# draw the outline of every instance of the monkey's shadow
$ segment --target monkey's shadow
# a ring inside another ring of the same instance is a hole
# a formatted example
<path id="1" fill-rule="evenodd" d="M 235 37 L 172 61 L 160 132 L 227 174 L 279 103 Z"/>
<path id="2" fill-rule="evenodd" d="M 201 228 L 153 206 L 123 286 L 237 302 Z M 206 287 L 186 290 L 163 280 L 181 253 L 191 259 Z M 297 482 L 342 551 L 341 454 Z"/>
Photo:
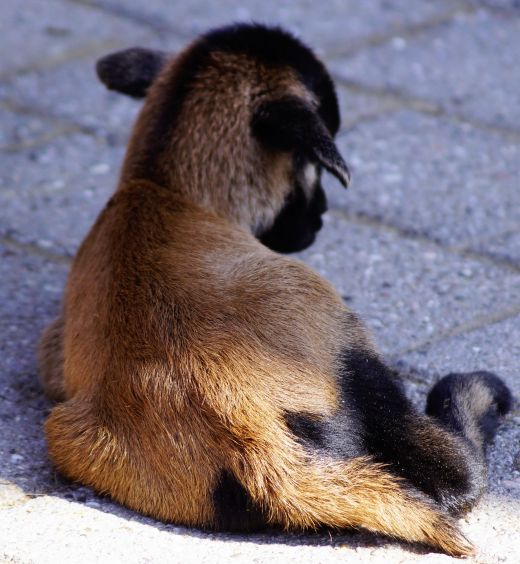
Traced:
<path id="1" fill-rule="evenodd" d="M 383 536 L 371 533 L 364 530 L 347 530 L 341 531 L 322 528 L 314 532 L 288 532 L 278 528 L 269 528 L 258 532 L 246 533 L 217 532 L 185 527 L 159 521 L 139 514 L 113 501 L 110 497 L 97 494 L 91 489 L 74 482 L 54 472 L 53 479 L 54 490 L 47 494 L 66 499 L 92 508 L 93 503 L 96 510 L 147 526 L 153 527 L 160 531 L 175 535 L 189 536 L 199 539 L 215 540 L 220 542 L 241 543 L 245 542 L 260 545 L 270 545 L 277 544 L 296 547 L 301 546 L 341 548 L 341 547 L 353 549 L 360 548 L 372 549 L 392 545 L 400 546 L 409 552 L 422 555 L 432 552 L 431 548 L 391 540 Z"/>

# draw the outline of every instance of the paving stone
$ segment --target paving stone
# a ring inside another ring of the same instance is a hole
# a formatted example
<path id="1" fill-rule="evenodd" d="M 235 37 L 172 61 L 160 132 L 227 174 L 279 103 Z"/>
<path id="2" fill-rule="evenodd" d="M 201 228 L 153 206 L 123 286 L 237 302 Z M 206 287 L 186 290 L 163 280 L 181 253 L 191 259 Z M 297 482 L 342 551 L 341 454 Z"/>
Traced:
<path id="1" fill-rule="evenodd" d="M 3 532 L 3 550 L 7 557 L 16 557 L 24 561 L 50 562 L 70 560 L 81 562 L 124 559 L 130 562 L 153 562 L 188 555 L 195 562 L 227 562 L 231 558 L 237 562 L 265 562 L 276 559 L 292 562 L 336 562 L 339 557 L 372 562 L 412 562 L 417 555 L 412 552 L 404 553 L 400 545 L 364 535 L 315 536 L 270 534 L 243 536 L 200 533 L 194 530 L 164 525 L 138 515 L 94 494 L 87 488 L 68 483 L 54 473 L 47 459 L 42 427 L 49 406 L 36 385 L 34 349 L 40 330 L 56 311 L 66 268 L 4 248 L 1 262 L 3 285 L 0 290 L 1 319 L 14 328 L 2 344 L 1 359 L 3 433 L 0 439 L 0 476 L 7 485 L 7 501 L 0 512 L 0 526 Z M 491 495 L 462 523 L 465 531 L 478 545 L 485 562 L 513 562 L 514 542 L 507 534 L 515 514 L 510 495 L 516 495 L 514 474 L 504 473 L 502 464 L 492 475 Z M 379 259 L 372 254 L 385 248 L 385 236 L 379 240 L 369 228 L 347 230 L 344 220 L 333 216 L 328 218 L 322 242 L 326 249 L 337 252 L 345 240 L 359 241 L 354 254 L 340 253 L 343 264 L 351 263 L 354 271 L 358 260 L 366 266 L 396 259 L 390 256 Z M 501 434 L 495 452 L 504 460 L 502 453 L 518 440 L 518 432 L 513 428 Z M 384 271 L 365 275 L 361 285 L 368 289 L 375 281 L 387 290 Z M 314 266 L 335 264 L 335 255 L 324 258 L 317 256 L 305 257 Z M 493 547 L 490 527 L 505 538 L 498 551 Z M 449 561 L 445 556 L 426 554 L 420 558 L 427 562 Z M 344 279 L 341 271 L 328 273 L 335 283 Z M 486 294 L 485 283 L 477 277 L 480 293 Z M 434 270 L 439 263 L 427 252 L 423 255 L 426 261 L 434 260 Z M 378 294 L 379 303 L 388 301 L 388 295 Z M 509 291 L 498 285 L 496 291 L 506 295 Z M 411 284 L 427 274 L 416 276 Z M 352 305 L 360 305 L 355 296 Z M 371 240 L 373 248 L 365 249 Z M 395 250 L 400 250 L 396 239 Z"/>
<path id="2" fill-rule="evenodd" d="M 482 244 L 482 248 L 487 252 L 498 258 L 508 262 L 510 262 L 520 268 L 520 226 L 515 230 L 504 234 L 498 237 L 490 239 Z"/>
<path id="3" fill-rule="evenodd" d="M 0 418 L 2 429 L 0 436 L 0 489 L 2 496 L 1 509 L 25 501 L 25 494 L 36 494 L 44 490 L 52 480 L 53 472 L 48 464 L 42 426 L 49 404 L 44 398 L 36 377 L 36 344 L 43 328 L 55 315 L 58 309 L 66 273 L 66 267 L 49 261 L 43 257 L 30 256 L 0 244 L 0 274 L 2 281 L 0 288 L 0 391 Z M 8 488 L 2 486 L 6 481 Z"/>
<path id="4" fill-rule="evenodd" d="M 520 455 L 520 383 L 518 361 L 520 354 L 520 315 L 515 315 L 500 322 L 488 324 L 474 330 L 421 347 L 415 351 L 403 354 L 395 365 L 405 374 L 412 374 L 412 380 L 407 387 L 412 397 L 420 407 L 424 408 L 426 393 L 437 379 L 450 372 L 462 372 L 480 370 L 490 370 L 501 376 L 511 389 L 516 398 L 512 413 L 504 420 L 493 445 L 488 450 L 489 469 L 488 492 L 477 508 L 465 518 L 471 538 L 478 539 L 479 552 L 477 562 L 514 562 L 517 557 L 516 535 L 511 535 L 511 531 L 517 530 L 520 525 L 520 469 L 514 462 Z"/>
<path id="5" fill-rule="evenodd" d="M 342 52 L 356 45 L 365 38 L 420 23 L 449 14 L 461 4 L 451 0 L 436 0 L 436 2 L 422 2 L 415 0 L 376 0 L 369 2 L 357 2 L 353 0 L 335 0 L 319 3 L 309 0 L 287 3 L 271 1 L 245 0 L 239 3 L 228 0 L 223 0 L 216 5 L 203 0 L 177 3 L 174 10 L 168 0 L 155 0 L 144 4 L 138 0 L 95 0 L 96 4 L 111 8 L 116 12 L 142 18 L 160 27 L 166 23 L 176 30 L 182 30 L 191 35 L 198 34 L 210 28 L 236 21 L 260 21 L 284 26 L 299 35 L 320 52 Z"/>
<path id="6" fill-rule="evenodd" d="M 20 106 L 35 110 L 45 115 L 68 120 L 85 128 L 97 136 L 105 137 L 109 142 L 122 145 L 126 144 L 131 127 L 141 106 L 140 102 L 107 90 L 98 80 L 95 74 L 95 64 L 97 57 L 88 58 L 70 62 L 46 71 L 36 71 L 18 76 L 5 85 L 0 85 L 0 99 L 15 101 Z M 348 128 L 362 119 L 366 119 L 396 109 L 399 105 L 396 101 L 358 92 L 339 85 L 337 89 L 341 107 L 342 125 Z M 6 139 L 6 143 L 16 143 L 19 137 L 24 137 L 19 142 L 28 142 L 43 135 L 43 125 L 39 125 L 38 118 L 11 113 L 4 110 L 6 114 L 4 122 L 13 130 L 12 139 Z M 176 36 L 160 37 L 144 37 L 135 43 L 152 48 L 159 48 L 176 54 L 187 42 Z M 0 145 L 5 144 L 0 133 Z"/>
<path id="7" fill-rule="evenodd" d="M 4 157 L 6 164 L 0 173 L 0 233 L 25 243 L 35 243 L 58 252 L 73 253 L 115 187 L 124 150 L 124 144 L 140 104 L 117 94 L 106 92 L 101 85 L 93 83 L 91 95 L 66 96 L 59 112 L 62 116 L 81 116 L 78 121 L 83 125 L 94 129 L 95 137 L 79 133 L 75 133 L 58 138 L 47 144 Z M 387 110 L 376 102 L 351 92 L 341 96 L 342 101 L 349 109 L 343 113 L 346 117 L 346 124 L 369 113 L 374 114 Z M 55 91 L 48 91 L 40 106 L 45 107 L 45 101 L 64 97 L 64 91 L 61 86 Z M 14 126 L 33 118 L 8 114 Z M 69 82 L 70 93 L 79 86 L 80 76 L 87 72 L 84 67 L 73 84 Z M 33 80 L 28 75 L 22 80 Z M 55 81 L 49 79 L 50 86 Z M 35 140 L 39 134 L 35 131 Z"/>
<path id="8" fill-rule="evenodd" d="M 185 562 L 262 562 L 275 559 L 291 562 L 336 562 L 338 557 L 347 556 L 374 561 L 384 557 L 397 562 L 403 557 L 400 545 L 359 533 L 344 535 L 285 535 L 280 533 L 244 536 L 202 533 L 198 531 L 163 524 L 139 515 L 92 493 L 89 489 L 66 481 L 55 474 L 47 458 L 42 426 L 50 405 L 43 397 L 36 383 L 35 346 L 41 329 L 56 313 L 66 268 L 6 247 L 1 251 L 0 274 L 4 283 L 0 288 L 0 319 L 3 323 L 2 334 L 8 336 L 0 342 L 0 411 L 2 418 L 2 433 L 0 437 L 0 527 L 2 531 L 2 561 L 44 562 L 71 561 L 78 562 L 107 561 L 152 562 L 181 560 Z M 436 562 L 438 555 L 423 556 L 427 561 Z M 376 546 L 381 546 L 382 555 L 374 552 Z"/>
<path id="9" fill-rule="evenodd" d="M 518 124 L 520 120 L 520 69 L 515 45 L 520 32 L 520 18 L 510 17 L 506 14 L 479 11 L 473 14 L 461 14 L 448 23 L 410 38 L 397 35 L 386 44 L 362 51 L 356 57 L 339 59 L 331 65 L 337 76 L 383 90 L 397 90 L 413 96 L 436 102 L 451 111 L 475 118 L 483 122 L 519 129 Z"/>
<path id="10" fill-rule="evenodd" d="M 2 16 L 0 23 L 3 53 L 9 55 L 2 57 L 0 64 L 0 76 L 5 76 L 18 69 L 24 69 L 45 60 L 66 58 L 71 50 L 80 50 L 105 40 L 130 35 L 135 32 L 136 26 L 109 14 L 101 14 L 96 10 L 75 3 L 56 0 L 24 0 L 22 9 L 19 0 L 2 0 Z"/>
<path id="11" fill-rule="evenodd" d="M 505 380 L 520 400 L 520 367 L 519 363 L 520 353 L 520 313 L 500 322 L 489 324 L 464 334 L 441 340 L 430 345 L 426 344 L 415 351 L 404 354 L 399 357 L 403 365 L 412 367 L 416 370 L 437 376 L 453 371 L 489 370 L 495 372 Z"/>
<path id="12" fill-rule="evenodd" d="M 520 10 L 520 0 L 471 0 L 472 4 L 479 6 L 497 9 L 502 10 Z"/>
<path id="13" fill-rule="evenodd" d="M 520 354 L 520 314 L 497 323 L 492 323 L 474 330 L 424 346 L 412 352 L 402 354 L 394 365 L 406 376 L 411 374 L 411 381 L 405 381 L 408 394 L 420 409 L 424 409 L 427 393 L 437 379 L 450 372 L 466 372 L 478 370 L 490 370 L 502 377 L 514 394 L 515 400 L 512 412 L 503 421 L 495 440 L 488 450 L 489 475 L 488 480 L 488 491 L 477 507 L 464 519 L 469 537 L 477 541 L 478 551 L 475 560 L 480 563 L 495 562 L 517 562 L 517 536 L 510 533 L 520 528 L 520 467 L 515 463 L 520 457 L 520 383 L 518 361 Z"/>
<path id="14" fill-rule="evenodd" d="M 353 179 L 348 191 L 341 190 L 336 180 L 329 177 L 325 179 L 331 205 L 391 224 L 406 232 L 428 237 L 456 247 L 485 248 L 485 241 L 504 233 L 517 230 L 520 223 L 520 208 L 518 204 L 518 164 L 520 160 L 520 145 L 494 133 L 486 132 L 468 125 L 403 110 L 358 126 L 338 139 L 339 148 L 353 171 Z"/>
<path id="15" fill-rule="evenodd" d="M 98 136 L 106 137 L 111 143 L 126 144 L 130 127 L 140 106 L 136 101 L 109 91 L 98 81 L 94 68 L 95 58 L 84 60 L 71 62 L 46 72 L 37 71 L 19 76 L 8 84 L 0 88 L 0 96 L 10 101 L 16 100 L 18 105 L 31 111 L 37 111 L 44 115 L 60 119 L 65 119 L 84 128 Z M 20 121 L 25 118 L 17 117 Z"/>
<path id="16" fill-rule="evenodd" d="M 376 337 L 376 341 L 384 352 L 393 356 L 436 335 L 470 323 L 473 319 L 513 307 L 520 307 L 520 273 L 508 273 L 499 268 L 451 253 L 431 244 L 403 238 L 394 233 L 347 221 L 335 211 L 325 216 L 325 225 L 315 244 L 299 256 L 332 282 L 339 292 L 346 297 L 348 305 L 361 316 Z"/>
<path id="17" fill-rule="evenodd" d="M 0 510 L 8 508 L 13 507 L 30 499 L 21 488 L 15 485 L 8 482 L 3 478 L 0 481 Z M 11 458 L 18 455 L 11 455 L 10 459 Z M 1 554 L 0 557 L 1 560 Z"/>
<path id="18" fill-rule="evenodd" d="M 4 535 L 3 550 L 9 555 L 22 556 L 24 562 L 34 560 L 42 564 L 59 561 L 90 562 L 95 561 L 139 563 L 169 561 L 180 561 L 188 563 L 265 563 L 274 561 L 296 563 L 306 562 L 335 563 L 342 559 L 358 562 L 393 563 L 414 562 L 441 563 L 455 561 L 445 556 L 418 550 L 406 555 L 399 545 L 375 541 L 369 547 L 362 535 L 252 535 L 248 536 L 234 535 L 205 534 L 190 530 L 165 526 L 137 516 L 132 519 L 120 519 L 100 503 L 95 506 L 83 505 L 53 497 L 42 497 L 0 513 L 0 522 Z M 514 564 L 514 535 L 509 534 L 515 525 L 509 514 L 515 501 L 505 497 L 499 500 L 488 497 L 462 524 L 466 533 L 478 543 L 479 555 L 466 561 L 494 564 L 500 562 Z M 504 535 L 504 542 L 497 551 L 491 549 L 496 534 Z M 57 544 L 56 538 L 65 540 Z M 381 546 L 375 551 L 374 544 Z"/>
<path id="19" fill-rule="evenodd" d="M 66 266 L 53 263 L 44 257 L 26 255 L 22 251 L 0 244 L 0 274 L 2 281 L 0 288 L 0 324 L 2 337 L 0 341 L 2 370 L 0 372 L 0 379 L 15 371 L 26 373 L 34 368 L 34 345 L 36 336 L 50 317 L 49 311 L 55 311 L 60 300 L 65 278 Z"/>
<path id="20" fill-rule="evenodd" d="M 399 109 L 401 105 L 397 100 L 358 92 L 337 83 L 336 88 L 340 108 L 342 129 L 349 130 L 361 121 L 367 120 L 371 120 L 380 115 Z"/>
<path id="21" fill-rule="evenodd" d="M 128 134 L 141 104 L 137 101 L 107 90 L 99 81 L 95 72 L 95 63 L 102 53 L 69 62 L 52 69 L 43 71 L 38 70 L 18 76 L 0 87 L 0 98 L 13 101 L 20 105 L 37 110 L 47 115 L 70 120 L 86 128 L 98 136 L 106 137 L 111 143 L 126 144 Z M 140 45 L 151 48 L 159 48 L 176 54 L 187 41 L 170 34 L 166 37 L 153 36 L 148 32 L 127 39 L 127 44 L 119 47 Z M 107 48 L 106 53 L 119 49 Z"/>
<path id="22" fill-rule="evenodd" d="M 44 564 L 59 561 L 73 561 L 79 563 L 97 561 L 139 563 L 174 561 L 190 563 L 227 563 L 231 561 L 241 563 L 265 563 L 274 561 L 299 563 L 306 562 L 334 563 L 341 559 L 357 562 L 394 563 L 417 562 L 438 563 L 455 561 L 445 556 L 407 547 L 405 553 L 402 546 L 362 534 L 344 535 L 293 535 L 269 534 L 244 536 L 240 535 L 206 534 L 197 531 L 164 525 L 139 516 L 118 511 L 116 507 L 105 500 L 92 501 L 85 504 L 52 496 L 44 496 L 0 512 L 0 523 L 3 533 L 3 549 L 6 556 Z M 514 530 L 517 524 L 515 518 L 518 501 L 516 491 L 511 485 L 503 487 L 500 494 L 492 484 L 492 491 L 462 523 L 465 533 L 477 543 L 477 557 L 466 560 L 475 563 L 515 563 L 516 550 Z M 497 534 L 504 540 L 496 547 Z M 499 453 L 493 450 L 491 456 Z M 503 479 L 514 484 L 513 480 Z"/>
<path id="23" fill-rule="evenodd" d="M 35 243 L 41 247 L 60 253 L 72 254 L 83 238 L 99 212 L 115 189 L 124 147 L 112 147 L 104 140 L 81 134 L 74 134 L 56 139 L 52 143 L 17 154 L 9 155 L 0 173 L 0 234 L 24 243 Z"/>
<path id="24" fill-rule="evenodd" d="M 22 115 L 14 113 L 4 106 L 0 105 L 0 122 L 3 126 L 0 130 L 0 151 L 15 151 L 35 143 L 42 142 L 59 134 L 64 129 L 52 121 L 33 115 Z"/>
<path id="25" fill-rule="evenodd" d="M 0 512 L 0 523 L 3 533 L 3 550 L 9 555 L 21 556 L 25 561 L 35 559 L 40 564 L 72 561 L 76 563 L 109 562 L 145 563 L 152 562 L 182 562 L 188 564 L 208 564 L 285 562 L 290 563 L 310 562 L 337 563 L 339 558 L 358 557 L 360 561 L 384 562 L 377 558 L 373 559 L 375 549 L 356 542 L 358 536 L 322 535 L 306 536 L 288 535 L 233 535 L 205 534 L 192 530 L 170 527 L 139 517 L 122 519 L 112 514 L 108 507 L 98 503 L 97 507 L 86 506 L 56 498 L 44 497 L 14 508 Z M 386 556 L 399 556 L 399 547 L 391 546 L 385 550 Z M 427 562 L 438 562 L 436 555 L 425 556 Z M 65 541 L 55 543 L 56 537 Z"/>

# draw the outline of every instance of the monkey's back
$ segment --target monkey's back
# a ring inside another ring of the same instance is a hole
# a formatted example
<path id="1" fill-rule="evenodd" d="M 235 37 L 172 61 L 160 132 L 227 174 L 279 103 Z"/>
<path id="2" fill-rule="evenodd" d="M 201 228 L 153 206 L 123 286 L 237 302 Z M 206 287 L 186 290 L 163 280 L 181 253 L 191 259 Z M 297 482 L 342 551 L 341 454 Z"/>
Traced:
<path id="1" fill-rule="evenodd" d="M 283 440 L 283 417 L 289 413 L 305 413 L 322 419 L 335 411 L 339 397 L 335 362 L 349 341 L 367 343 L 363 330 L 328 283 L 302 263 L 276 254 L 261 246 L 249 233 L 187 203 L 173 202 L 170 193 L 150 183 L 134 183 L 116 192 L 83 244 L 72 267 L 65 299 L 64 377 L 67 402 L 56 408 L 47 425 L 51 453 L 60 470 L 141 511 L 189 524 L 211 524 L 213 507 L 211 499 L 220 475 L 237 453 L 236 436 L 246 438 L 258 426 L 265 428 L 266 440 Z M 68 436 L 52 432 L 53 425 L 68 429 Z M 167 500 L 161 492 L 166 489 L 176 494 Z M 140 488 L 149 492 L 144 501 Z M 84 415 L 77 420 L 78 408 Z"/>

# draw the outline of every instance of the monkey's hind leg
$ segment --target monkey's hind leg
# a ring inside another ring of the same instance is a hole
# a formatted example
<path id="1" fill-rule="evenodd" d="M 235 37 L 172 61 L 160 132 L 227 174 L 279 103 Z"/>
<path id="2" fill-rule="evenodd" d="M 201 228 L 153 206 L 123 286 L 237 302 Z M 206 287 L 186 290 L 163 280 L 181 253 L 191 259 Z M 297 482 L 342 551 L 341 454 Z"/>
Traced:
<path id="1" fill-rule="evenodd" d="M 453 515 L 459 515 L 473 507 L 485 490 L 487 479 L 485 445 L 493 437 L 501 416 L 510 409 L 511 393 L 498 377 L 488 373 L 478 373 L 462 375 L 451 375 L 441 380 L 430 393 L 428 400 L 427 417 L 417 412 L 398 385 L 388 368 L 378 359 L 367 354 L 351 355 L 346 360 L 349 377 L 344 381 L 345 393 L 352 402 L 357 402 L 358 411 L 363 417 L 365 441 L 369 453 L 395 475 L 405 479 L 432 498 Z"/>
<path id="2" fill-rule="evenodd" d="M 374 463 L 368 456 L 341 460 L 322 453 L 310 454 L 271 418 L 262 418 L 262 421 L 247 421 L 248 429 L 236 434 L 236 442 L 240 444 L 240 437 L 245 435 L 249 439 L 239 447 L 238 451 L 229 457 L 231 474 L 250 496 L 252 506 L 259 508 L 267 517 L 269 525 L 281 526 L 287 529 L 302 530 L 324 526 L 341 529 L 358 527 L 411 542 L 419 542 L 455 556 L 470 555 L 474 549 L 458 528 L 454 519 L 431 499 L 402 479 L 391 474 L 383 464 Z"/>
<path id="3" fill-rule="evenodd" d="M 58 402 L 65 400 L 63 368 L 63 342 L 64 322 L 61 316 L 53 321 L 45 330 L 40 340 L 38 350 L 39 380 L 47 397 L 52 400 Z"/>

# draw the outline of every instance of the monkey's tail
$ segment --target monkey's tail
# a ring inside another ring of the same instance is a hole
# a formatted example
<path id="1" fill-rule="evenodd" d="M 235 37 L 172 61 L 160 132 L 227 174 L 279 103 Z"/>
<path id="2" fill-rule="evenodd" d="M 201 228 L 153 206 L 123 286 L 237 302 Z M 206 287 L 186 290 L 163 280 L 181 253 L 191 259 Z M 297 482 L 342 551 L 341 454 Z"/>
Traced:
<path id="1" fill-rule="evenodd" d="M 426 413 L 439 419 L 445 426 L 466 438 L 476 449 L 483 457 L 487 445 L 493 440 L 502 417 L 508 413 L 512 405 L 512 396 L 510 391 L 500 378 L 489 372 L 482 371 L 473 373 L 451 374 L 444 377 L 433 387 L 428 396 L 426 409 Z"/>

